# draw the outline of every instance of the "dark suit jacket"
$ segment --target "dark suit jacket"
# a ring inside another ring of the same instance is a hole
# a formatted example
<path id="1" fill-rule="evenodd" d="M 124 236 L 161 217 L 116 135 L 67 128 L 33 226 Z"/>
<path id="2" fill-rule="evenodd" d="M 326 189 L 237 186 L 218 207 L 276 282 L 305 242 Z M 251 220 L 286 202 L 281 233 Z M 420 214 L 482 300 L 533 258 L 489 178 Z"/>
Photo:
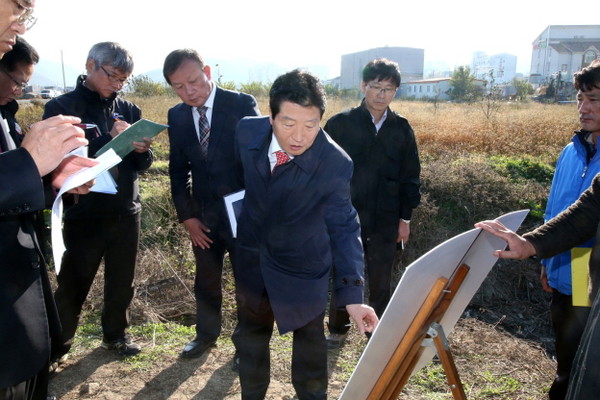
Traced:
<path id="1" fill-rule="evenodd" d="M 271 175 L 267 153 L 272 134 L 272 129 L 268 117 L 244 118 L 238 126 L 236 140 L 246 191 L 243 208 L 238 223 L 236 286 L 240 306 L 256 309 L 265 289 L 281 333 L 298 329 L 319 316 L 325 310 L 328 299 L 328 285 L 331 266 L 335 262 L 338 277 L 335 284 L 340 306 L 363 303 L 363 257 L 358 219 L 350 199 L 350 180 L 352 173 L 352 161 L 321 129 L 310 149 L 279 168 Z"/>
<path id="2" fill-rule="evenodd" d="M 231 232 L 226 218 L 223 196 L 239 190 L 240 186 L 237 181 L 234 166 L 234 141 L 235 129 L 239 120 L 246 116 L 260 115 L 255 98 L 247 94 L 226 90 L 216 87 L 212 116 L 210 123 L 211 127 L 207 161 L 202 157 L 200 146 L 192 115 L 192 107 L 182 102 L 169 110 L 168 117 L 170 147 L 169 168 L 172 195 L 178 218 L 180 222 L 193 217 L 197 218 L 212 229 L 222 229 Z"/>
<path id="3" fill-rule="evenodd" d="M 0 154 L 0 254 L 0 366 L 0 388 L 14 385 L 35 376 L 48 362 L 50 355 L 50 337 L 60 333 L 60 324 L 56 311 L 45 265 L 35 232 L 35 211 L 45 208 L 44 186 L 32 158 L 25 149 L 21 148 Z M 5 114 L 11 128 L 15 128 L 14 115 Z M 15 132 L 11 132 L 16 145 L 20 145 L 20 139 Z"/>

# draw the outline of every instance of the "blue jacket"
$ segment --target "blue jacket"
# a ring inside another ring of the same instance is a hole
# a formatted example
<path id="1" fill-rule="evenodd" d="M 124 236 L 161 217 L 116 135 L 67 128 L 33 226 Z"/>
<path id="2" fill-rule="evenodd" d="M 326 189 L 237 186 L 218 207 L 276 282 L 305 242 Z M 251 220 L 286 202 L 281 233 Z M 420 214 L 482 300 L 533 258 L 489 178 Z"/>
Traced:
<path id="1" fill-rule="evenodd" d="M 261 301 L 266 291 L 281 335 L 304 326 L 324 312 L 327 307 L 330 269 L 335 262 L 337 272 L 335 287 L 339 306 L 363 303 L 364 278 L 363 274 L 364 266 L 358 218 L 350 198 L 350 183 L 353 165 L 348 155 L 321 130 L 311 147 L 288 163 L 280 167 L 271 175 L 267 153 L 272 131 L 268 117 L 247 117 L 241 120 L 236 131 L 236 146 L 246 191 L 243 208 L 238 222 L 235 272 L 238 307 L 244 307 L 255 312 L 261 312 Z"/>
<path id="2" fill-rule="evenodd" d="M 587 132 L 577 131 L 570 142 L 563 150 L 557 162 L 556 168 L 545 213 L 545 221 L 550 220 L 574 203 L 591 184 L 594 176 L 600 172 L 600 151 L 591 156 L 585 138 Z M 572 295 L 571 278 L 571 252 L 567 251 L 541 262 L 545 265 L 549 285 L 563 294 Z M 590 240 L 579 247 L 592 247 L 594 241 Z"/>

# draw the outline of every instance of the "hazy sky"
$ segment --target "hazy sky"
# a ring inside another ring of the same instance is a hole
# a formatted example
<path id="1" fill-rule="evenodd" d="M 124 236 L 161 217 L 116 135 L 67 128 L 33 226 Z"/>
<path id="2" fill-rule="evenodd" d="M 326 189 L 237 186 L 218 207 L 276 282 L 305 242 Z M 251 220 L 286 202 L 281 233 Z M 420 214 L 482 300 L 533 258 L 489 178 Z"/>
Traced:
<path id="1" fill-rule="evenodd" d="M 154 1 L 150 0 L 36 0 L 37 24 L 24 36 L 38 51 L 42 59 L 60 62 L 62 50 L 65 65 L 84 70 L 85 59 L 90 46 L 101 41 L 118 41 L 133 54 L 135 64 L 134 75 L 161 68 L 166 55 L 175 48 L 193 47 L 201 53 L 210 65 L 215 59 L 273 63 L 287 69 L 318 66 L 322 79 L 339 76 L 341 55 L 376 47 L 391 46 L 424 48 L 426 65 L 433 63 L 451 69 L 457 65 L 469 65 L 474 51 L 484 51 L 489 54 L 508 53 L 517 55 L 517 72 L 529 73 L 532 41 L 549 25 L 598 24 L 597 13 L 574 3 L 561 3 L 557 6 L 548 1 L 512 0 L 497 1 L 445 0 L 414 1 L 392 0 L 353 1 L 349 0 L 214 0 L 209 2 L 201 0 Z M 220 71 L 226 81 L 228 71 Z"/>

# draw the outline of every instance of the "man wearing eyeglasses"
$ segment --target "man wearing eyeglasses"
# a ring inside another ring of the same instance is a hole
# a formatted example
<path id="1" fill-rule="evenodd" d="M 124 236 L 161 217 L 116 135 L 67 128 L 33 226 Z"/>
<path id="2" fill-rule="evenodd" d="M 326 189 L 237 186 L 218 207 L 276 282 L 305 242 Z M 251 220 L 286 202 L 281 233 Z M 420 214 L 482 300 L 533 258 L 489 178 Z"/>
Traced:
<path id="1" fill-rule="evenodd" d="M 34 2 L 26 0 L 0 0 L 0 77 L 9 93 L 2 100 L 9 109 L 7 113 L 3 113 L 0 146 L 0 245 L 0 366 L 0 400 L 46 399 L 51 342 L 60 332 L 60 325 L 53 300 L 45 262 L 36 234 L 35 212 L 43 209 L 54 192 L 46 189 L 59 189 L 67 177 L 81 168 L 96 165 L 95 161 L 85 158 L 65 155 L 73 149 L 88 144 L 82 131 L 72 125 L 80 122 L 79 118 L 60 116 L 33 124 L 19 145 L 18 127 L 11 117 L 11 100 L 24 86 L 31 72 L 30 68 L 37 58 L 34 50 L 16 37 L 23 34 L 36 21 L 32 15 Z M 90 191 L 86 185 L 72 190 L 81 194 Z M 15 53 L 10 56 L 6 54 L 14 48 Z"/>
<path id="2" fill-rule="evenodd" d="M 348 154 L 354 162 L 354 172 L 351 183 L 352 202 L 359 215 L 369 291 L 369 305 L 375 309 L 377 316 L 381 317 L 391 297 L 392 285 L 392 272 L 397 246 L 403 247 L 409 239 L 412 210 L 420 204 L 420 163 L 414 133 L 408 121 L 389 107 L 400 85 L 401 80 L 400 71 L 397 63 L 381 58 L 370 62 L 363 68 L 361 88 L 364 98 L 360 106 L 338 114 L 330 118 L 324 129 Z M 337 307 L 334 295 L 330 304 L 327 342 L 330 348 L 336 348 L 342 345 L 348 333 L 348 315 L 342 307 Z"/>
<path id="3" fill-rule="evenodd" d="M 65 199 L 67 206 L 64 215 L 63 235 L 66 248 L 57 280 L 58 286 L 55 292 L 55 299 L 63 328 L 62 343 L 57 347 L 55 357 L 59 359 L 69 351 L 75 334 L 81 310 L 100 264 L 104 258 L 105 293 L 101 321 L 103 332 L 102 348 L 115 351 L 124 356 L 135 355 L 141 351 L 140 346 L 133 342 L 126 332 L 129 322 L 128 308 L 134 294 L 133 282 L 139 241 L 141 204 L 138 182 L 138 173 L 149 168 L 153 161 L 153 154 L 150 148 L 151 140 L 145 138 L 143 142 L 133 142 L 134 150 L 123 158 L 121 162 L 110 170 L 117 187 L 117 194 L 110 194 L 93 192 L 84 197 Z M 124 86 L 133 69 L 133 61 L 129 52 L 117 43 L 111 42 L 96 43 L 90 50 L 86 62 L 87 75 L 79 76 L 75 90 L 45 103 L 44 119 L 58 114 L 79 116 L 85 124 L 95 124 L 95 128 L 85 130 L 89 145 L 88 153 L 91 157 L 102 147 L 132 124 L 141 118 L 141 110 L 134 104 L 118 97 L 118 93 Z"/>
<path id="4" fill-rule="evenodd" d="M 7 52 L 11 50 L 16 41 L 16 35 L 22 35 L 35 24 L 36 19 L 33 15 L 34 0 L 0 0 L 0 57 Z"/>
<path id="5" fill-rule="evenodd" d="M 17 37 L 16 42 L 12 50 L 5 55 L 0 61 L 0 115 L 2 119 L 0 122 L 2 130 L 0 132 L 0 147 L 10 150 L 15 149 L 20 146 L 23 139 L 23 132 L 16 120 L 15 116 L 19 108 L 16 98 L 20 97 L 27 86 L 34 70 L 34 64 L 39 61 L 39 57 L 36 51 L 21 37 Z"/>

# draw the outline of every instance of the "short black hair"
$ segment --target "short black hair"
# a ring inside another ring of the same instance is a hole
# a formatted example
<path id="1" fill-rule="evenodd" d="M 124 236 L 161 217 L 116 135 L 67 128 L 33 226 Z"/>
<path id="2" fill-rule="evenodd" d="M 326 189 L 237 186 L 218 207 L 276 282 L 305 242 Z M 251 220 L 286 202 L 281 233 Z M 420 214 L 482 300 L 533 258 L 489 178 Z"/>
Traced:
<path id="1" fill-rule="evenodd" d="M 379 81 L 390 80 L 394 83 L 396 87 L 399 87 L 401 82 L 401 75 L 399 65 L 395 62 L 382 57 L 369 62 L 363 69 L 362 74 L 362 79 L 364 83 L 367 83 L 374 80 Z"/>
<path id="2" fill-rule="evenodd" d="M 325 111 L 326 105 L 326 97 L 324 88 L 321 82 L 316 76 L 305 70 L 300 69 L 296 69 L 280 76 L 273 82 L 269 94 L 269 105 L 273 119 L 280 111 L 281 105 L 284 101 L 292 102 L 304 107 L 315 106 L 320 110 L 320 116 L 322 117 Z"/>
<path id="3" fill-rule="evenodd" d="M 179 68 L 184 61 L 189 60 L 194 61 L 198 63 L 203 70 L 205 66 L 204 61 L 200 54 L 196 50 L 187 48 L 185 49 L 181 49 L 175 50 L 168 54 L 164 61 L 163 68 L 163 75 L 166 81 L 169 85 L 171 84 L 170 80 L 170 76 Z"/>
<path id="4" fill-rule="evenodd" d="M 36 50 L 24 39 L 20 36 L 17 36 L 15 44 L 10 51 L 6 53 L 2 59 L 0 59 L 0 67 L 9 72 L 15 71 L 21 63 L 29 65 L 33 65 L 39 63 L 39 56 Z"/>
<path id="5" fill-rule="evenodd" d="M 578 72 L 574 73 L 574 86 L 576 90 L 580 91 L 585 92 L 594 88 L 600 89 L 600 59 L 596 59 L 585 68 Z"/>

